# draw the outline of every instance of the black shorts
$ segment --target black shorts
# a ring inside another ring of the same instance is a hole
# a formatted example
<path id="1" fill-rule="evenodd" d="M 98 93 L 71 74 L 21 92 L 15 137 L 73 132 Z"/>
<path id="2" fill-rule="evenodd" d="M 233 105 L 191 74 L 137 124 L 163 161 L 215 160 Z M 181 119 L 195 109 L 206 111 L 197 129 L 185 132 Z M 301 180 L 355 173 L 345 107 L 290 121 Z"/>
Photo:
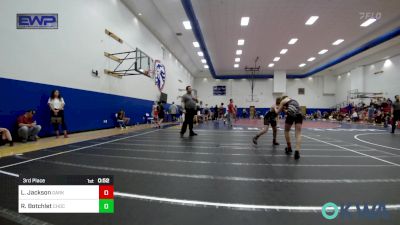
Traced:
<path id="1" fill-rule="evenodd" d="M 270 110 L 269 112 L 265 114 L 264 119 L 264 125 L 272 125 L 270 126 L 275 127 L 277 126 L 277 122 L 276 119 L 277 115 L 276 114 L 271 112 Z"/>
<path id="2" fill-rule="evenodd" d="M 303 120 L 303 115 L 300 113 L 298 113 L 294 115 L 290 115 L 288 114 L 286 118 L 285 123 L 288 124 L 292 125 L 293 123 L 298 124 L 302 124 Z"/>
<path id="3" fill-rule="evenodd" d="M 268 126 L 271 125 L 272 127 L 276 127 L 277 125 L 277 121 L 275 120 L 264 120 L 264 125 Z"/>

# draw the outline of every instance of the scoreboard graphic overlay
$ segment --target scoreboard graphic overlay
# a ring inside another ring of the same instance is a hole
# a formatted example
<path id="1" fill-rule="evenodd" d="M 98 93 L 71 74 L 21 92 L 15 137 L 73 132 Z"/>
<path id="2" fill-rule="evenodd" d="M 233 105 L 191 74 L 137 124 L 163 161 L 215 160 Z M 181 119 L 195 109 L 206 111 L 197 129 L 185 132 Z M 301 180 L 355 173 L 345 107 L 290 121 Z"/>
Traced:
<path id="1" fill-rule="evenodd" d="M 114 189 L 113 176 L 107 175 L 102 175 L 96 176 L 92 175 L 82 176 L 26 176 L 20 177 L 18 188 L 18 205 L 19 213 L 114 213 Z"/>

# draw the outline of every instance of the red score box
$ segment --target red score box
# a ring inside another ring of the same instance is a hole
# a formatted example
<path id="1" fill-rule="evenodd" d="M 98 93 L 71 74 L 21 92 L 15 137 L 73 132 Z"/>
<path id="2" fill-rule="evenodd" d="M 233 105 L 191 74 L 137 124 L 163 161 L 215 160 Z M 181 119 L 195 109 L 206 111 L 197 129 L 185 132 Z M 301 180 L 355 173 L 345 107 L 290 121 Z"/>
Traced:
<path id="1" fill-rule="evenodd" d="M 114 186 L 112 185 L 100 185 L 99 188 L 99 199 L 113 199 L 114 197 Z"/>

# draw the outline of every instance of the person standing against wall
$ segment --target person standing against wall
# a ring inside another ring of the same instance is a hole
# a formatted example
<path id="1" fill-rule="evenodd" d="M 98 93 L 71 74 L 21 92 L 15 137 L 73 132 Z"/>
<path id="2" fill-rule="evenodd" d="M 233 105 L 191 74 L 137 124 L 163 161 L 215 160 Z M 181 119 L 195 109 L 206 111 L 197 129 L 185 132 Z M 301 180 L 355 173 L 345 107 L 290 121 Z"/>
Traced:
<path id="1" fill-rule="evenodd" d="M 392 107 L 392 111 L 391 115 L 392 119 L 392 129 L 391 133 L 394 133 L 396 128 L 396 122 L 399 121 L 400 121 L 400 96 L 398 95 L 396 95 L 395 98 L 395 102 L 393 102 Z"/>
<path id="2" fill-rule="evenodd" d="M 60 123 L 64 134 L 64 138 L 68 138 L 66 122 L 65 121 L 64 112 L 65 102 L 62 96 L 61 95 L 59 90 L 53 90 L 50 97 L 48 101 L 48 104 L 50 108 L 51 116 L 51 122 L 53 126 L 57 139 L 59 136 L 59 129 Z"/>
<path id="3" fill-rule="evenodd" d="M 185 117 L 181 130 L 180 135 L 182 138 L 187 129 L 187 126 L 189 126 L 190 136 L 194 136 L 197 135 L 193 130 L 193 120 L 196 113 L 196 103 L 198 102 L 197 98 L 192 95 L 192 87 L 187 85 L 186 89 L 187 93 L 186 94 L 182 96 L 182 105 L 184 116 Z"/>

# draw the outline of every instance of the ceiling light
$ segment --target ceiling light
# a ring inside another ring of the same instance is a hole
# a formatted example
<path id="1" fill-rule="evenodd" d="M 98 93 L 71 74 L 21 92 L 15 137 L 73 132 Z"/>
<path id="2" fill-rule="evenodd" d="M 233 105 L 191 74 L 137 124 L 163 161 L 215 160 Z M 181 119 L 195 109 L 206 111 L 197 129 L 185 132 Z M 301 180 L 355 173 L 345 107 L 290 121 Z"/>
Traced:
<path id="1" fill-rule="evenodd" d="M 324 49 L 319 52 L 317 53 L 321 55 L 326 53 L 327 52 L 329 51 L 326 49 Z"/>
<path id="2" fill-rule="evenodd" d="M 204 65 L 204 68 L 207 69 L 210 67 L 208 65 Z"/>
<path id="3" fill-rule="evenodd" d="M 183 21 L 183 25 L 186 30 L 188 30 L 192 29 L 190 21 Z"/>
<path id="4" fill-rule="evenodd" d="M 207 81 L 208 79 L 207 78 L 203 78 L 203 81 Z"/>
<path id="5" fill-rule="evenodd" d="M 239 64 L 234 64 L 234 68 L 238 68 L 239 66 Z"/>
<path id="6" fill-rule="evenodd" d="M 310 25 L 314 24 L 319 17 L 317 16 L 312 16 L 306 21 L 305 25 Z"/>
<path id="7" fill-rule="evenodd" d="M 383 67 L 386 67 L 384 68 L 389 67 L 392 65 L 392 61 L 390 59 L 386 59 L 383 65 Z"/>
<path id="8" fill-rule="evenodd" d="M 340 39 L 336 40 L 336 41 L 331 44 L 333 45 L 338 45 L 344 41 L 343 39 Z"/>
<path id="9" fill-rule="evenodd" d="M 138 13 L 139 16 L 143 15 L 141 14 L 143 13 Z"/>
<path id="10" fill-rule="evenodd" d="M 280 57 L 276 57 L 272 60 L 276 62 L 280 60 Z"/>
<path id="11" fill-rule="evenodd" d="M 310 81 L 314 79 L 311 77 L 309 77 L 308 80 L 310 80 Z"/>
<path id="12" fill-rule="evenodd" d="M 208 62 L 204 59 L 201 59 L 202 64 L 203 63 L 204 63 Z"/>
<path id="13" fill-rule="evenodd" d="M 370 18 L 364 22 L 359 26 L 364 27 L 366 27 L 370 25 L 376 21 L 378 19 L 372 18 Z"/>
<path id="14" fill-rule="evenodd" d="M 303 67 L 307 64 L 303 63 L 302 63 L 299 65 L 299 67 Z"/>
<path id="15" fill-rule="evenodd" d="M 274 63 L 271 63 L 267 66 L 269 67 L 273 67 L 274 65 Z"/>
<path id="16" fill-rule="evenodd" d="M 197 48 L 200 47 L 200 46 L 198 42 L 193 42 L 193 46 Z"/>
<path id="17" fill-rule="evenodd" d="M 243 39 L 239 39 L 238 41 L 238 45 L 244 45 L 245 40 Z"/>
<path id="18" fill-rule="evenodd" d="M 251 18 L 247 17 L 242 17 L 241 20 L 241 26 L 247 26 L 249 23 L 249 19 Z"/>
<path id="19" fill-rule="evenodd" d="M 236 50 L 236 55 L 242 55 L 242 50 Z"/>
<path id="20" fill-rule="evenodd" d="M 240 58 L 235 58 L 235 62 L 240 62 Z"/>
<path id="21" fill-rule="evenodd" d="M 310 62 L 315 60 L 315 57 L 311 57 L 306 61 L 309 61 Z"/>
<path id="22" fill-rule="evenodd" d="M 280 54 L 284 54 L 289 50 L 287 49 L 282 49 L 280 52 Z"/>
<path id="23" fill-rule="evenodd" d="M 199 51 L 198 53 L 197 51 L 198 56 L 203 57 L 204 56 L 203 52 Z"/>
<path id="24" fill-rule="evenodd" d="M 297 38 L 294 38 L 290 39 L 291 40 L 287 43 L 291 45 L 292 45 L 296 43 L 298 40 Z"/>

